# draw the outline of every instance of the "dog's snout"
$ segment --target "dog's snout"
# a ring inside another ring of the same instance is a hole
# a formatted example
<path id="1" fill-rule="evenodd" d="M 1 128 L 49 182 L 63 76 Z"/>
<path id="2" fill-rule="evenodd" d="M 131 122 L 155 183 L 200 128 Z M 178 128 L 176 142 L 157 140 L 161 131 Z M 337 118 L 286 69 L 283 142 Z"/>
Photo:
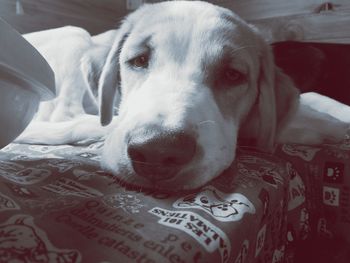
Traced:
<path id="1" fill-rule="evenodd" d="M 181 132 L 165 132 L 161 133 L 156 133 L 144 139 L 141 139 L 137 136 L 132 136 L 129 141 L 127 150 L 134 169 L 137 174 L 153 181 L 169 179 L 173 177 L 187 164 L 191 161 L 195 154 L 196 150 L 196 140 L 194 136 Z"/>

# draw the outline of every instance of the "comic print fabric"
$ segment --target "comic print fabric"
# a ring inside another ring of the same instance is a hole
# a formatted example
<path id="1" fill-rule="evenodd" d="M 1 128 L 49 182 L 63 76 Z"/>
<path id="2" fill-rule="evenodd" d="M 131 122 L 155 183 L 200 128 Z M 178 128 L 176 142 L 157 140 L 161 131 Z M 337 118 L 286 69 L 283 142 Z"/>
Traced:
<path id="1" fill-rule="evenodd" d="M 146 189 L 142 191 L 125 186 L 99 167 L 99 153 L 102 143 L 98 142 L 85 146 L 74 146 L 70 145 L 52 146 L 11 144 L 0 151 L 0 263 L 45 263 L 107 263 L 130 262 L 150 263 L 155 262 L 228 262 L 232 263 L 293 262 L 296 248 L 311 237 L 350 239 L 350 149 L 339 146 L 312 147 L 299 145 L 280 145 L 273 155 L 242 147 L 238 151 L 236 160 L 224 174 L 198 191 L 179 193 L 175 195 Z"/>

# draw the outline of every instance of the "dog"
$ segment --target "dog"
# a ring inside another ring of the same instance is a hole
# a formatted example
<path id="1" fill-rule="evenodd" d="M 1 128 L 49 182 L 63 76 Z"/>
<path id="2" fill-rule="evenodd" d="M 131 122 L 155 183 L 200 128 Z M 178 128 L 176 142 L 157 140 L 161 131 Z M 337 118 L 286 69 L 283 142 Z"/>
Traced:
<path id="1" fill-rule="evenodd" d="M 318 104 L 329 99 L 313 93 L 305 99 L 287 76 L 275 66 L 271 48 L 255 27 L 247 23 L 230 10 L 206 2 L 196 1 L 175 1 L 144 5 L 126 17 L 118 30 L 113 30 L 91 37 L 83 28 L 67 27 L 28 34 L 24 37 L 39 50 L 52 67 L 56 76 L 57 96 L 53 101 L 42 102 L 34 120 L 16 141 L 24 143 L 57 144 L 73 143 L 86 140 L 106 140 L 101 155 L 101 166 L 126 184 L 170 191 L 196 189 L 206 184 L 230 166 L 234 159 L 237 143 L 245 141 L 267 151 L 272 150 L 277 143 L 320 144 L 326 142 L 340 143 L 347 135 L 350 123 L 340 120 L 350 115 L 348 106 L 342 104 L 342 112 L 334 112 L 334 116 L 309 106 L 308 102 L 316 98 Z M 331 108 L 336 109 L 340 104 L 332 100 Z"/>

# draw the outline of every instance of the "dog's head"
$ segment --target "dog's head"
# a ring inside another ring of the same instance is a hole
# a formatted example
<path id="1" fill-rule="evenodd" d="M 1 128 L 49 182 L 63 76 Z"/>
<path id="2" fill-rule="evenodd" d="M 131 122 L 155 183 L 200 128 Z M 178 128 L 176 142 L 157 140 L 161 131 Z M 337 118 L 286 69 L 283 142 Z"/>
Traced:
<path id="1" fill-rule="evenodd" d="M 200 187 L 218 175 L 230 165 L 234 159 L 238 136 L 254 138 L 259 146 L 267 149 L 273 146 L 278 127 L 297 100 L 297 91 L 275 67 L 272 55 L 268 45 L 254 28 L 226 9 L 205 2 L 175 1 L 143 6 L 126 18 L 108 55 L 100 77 L 100 111 L 102 124 L 107 125 L 112 119 L 115 100 L 119 101 L 118 123 L 106 140 L 102 161 L 103 166 L 125 181 L 133 184 L 170 190 L 189 189 Z"/>

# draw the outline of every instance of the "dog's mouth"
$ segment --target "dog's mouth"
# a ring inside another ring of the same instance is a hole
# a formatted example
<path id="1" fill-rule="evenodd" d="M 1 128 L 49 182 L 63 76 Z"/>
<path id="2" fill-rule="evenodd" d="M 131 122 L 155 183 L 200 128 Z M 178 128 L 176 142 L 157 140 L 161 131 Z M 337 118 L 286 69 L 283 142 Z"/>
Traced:
<path id="1" fill-rule="evenodd" d="M 180 164 L 176 164 L 173 160 L 169 160 L 165 163 L 156 163 L 142 162 L 133 160 L 129 157 L 125 165 L 119 165 L 114 169 L 108 169 L 116 177 L 119 184 L 127 188 L 136 189 L 140 191 L 155 190 L 174 194 L 180 192 L 191 192 L 196 190 L 211 182 L 216 177 L 222 173 L 227 168 L 224 164 L 220 169 L 215 168 L 211 169 L 218 160 L 205 161 L 203 158 L 203 154 L 198 150 L 190 162 L 184 165 Z"/>
<path id="2" fill-rule="evenodd" d="M 133 168 L 137 175 L 144 177 L 145 177 L 150 181 L 154 183 L 165 180 L 168 180 L 175 177 L 182 168 L 182 165 L 179 165 L 173 164 L 173 161 L 169 160 L 167 164 L 159 164 L 143 162 L 132 160 L 132 164 Z"/>
<path id="3" fill-rule="evenodd" d="M 169 171 L 165 171 L 167 178 L 163 174 L 157 173 L 153 173 L 151 179 L 141 176 L 134 171 L 130 171 L 130 170 L 116 174 L 114 173 L 116 177 L 116 181 L 123 187 L 134 190 L 141 191 L 149 191 L 149 190 L 162 192 L 172 194 L 196 191 L 211 182 L 210 180 L 202 181 L 198 181 L 198 173 L 191 169 L 187 171 L 180 170 L 178 173 L 172 171 L 173 175 L 171 177 L 168 175 Z"/>

